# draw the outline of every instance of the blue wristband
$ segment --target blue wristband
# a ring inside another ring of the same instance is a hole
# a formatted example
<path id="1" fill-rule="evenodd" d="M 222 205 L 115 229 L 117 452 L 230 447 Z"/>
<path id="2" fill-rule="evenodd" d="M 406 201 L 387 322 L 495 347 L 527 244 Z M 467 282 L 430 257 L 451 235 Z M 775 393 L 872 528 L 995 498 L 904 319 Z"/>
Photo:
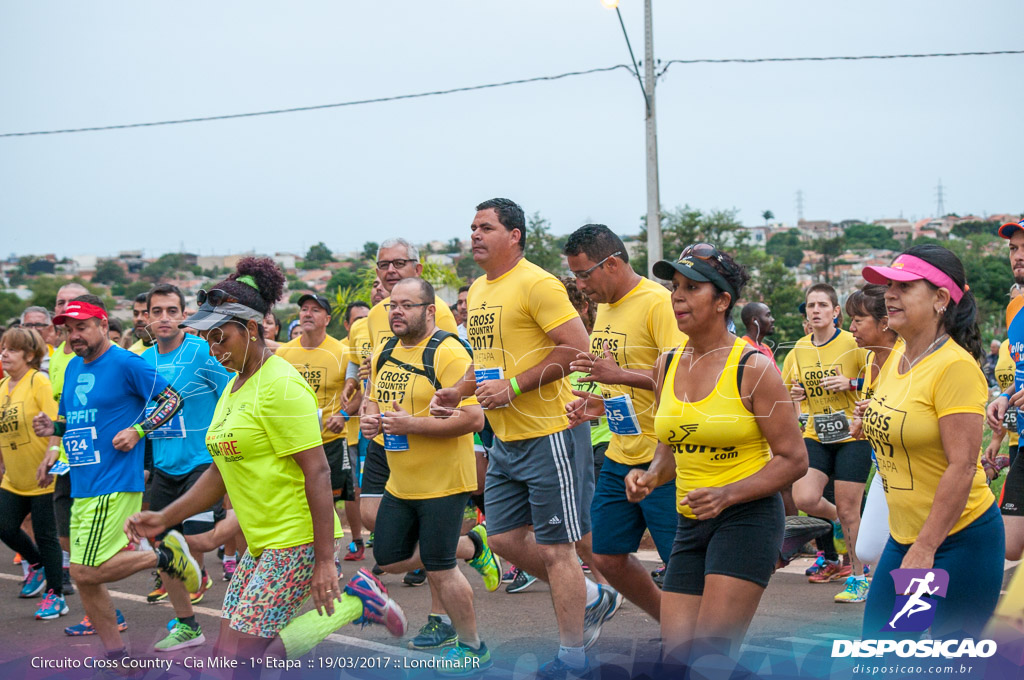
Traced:
<path id="1" fill-rule="evenodd" d="M 348 420 L 349 422 L 351 415 L 344 411 L 342 411 L 338 413 L 343 416 L 345 423 L 348 423 Z"/>
<path id="2" fill-rule="evenodd" d="M 1004 392 L 999 395 L 999 397 L 1005 397 L 1009 400 L 1011 397 L 1011 395 L 1007 393 Z"/>

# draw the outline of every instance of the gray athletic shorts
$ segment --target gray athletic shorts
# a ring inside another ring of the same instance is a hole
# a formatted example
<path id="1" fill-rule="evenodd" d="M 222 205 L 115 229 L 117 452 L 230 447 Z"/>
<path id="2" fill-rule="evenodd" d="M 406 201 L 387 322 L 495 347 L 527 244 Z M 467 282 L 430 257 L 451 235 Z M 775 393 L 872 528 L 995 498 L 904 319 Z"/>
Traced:
<path id="1" fill-rule="evenodd" d="M 590 507 L 595 483 L 589 422 L 572 429 L 532 439 L 505 442 L 496 437 L 490 451 L 485 487 L 485 501 L 488 534 L 498 534 L 533 524 L 536 542 L 540 544 L 558 544 L 575 542 L 591 531 Z"/>

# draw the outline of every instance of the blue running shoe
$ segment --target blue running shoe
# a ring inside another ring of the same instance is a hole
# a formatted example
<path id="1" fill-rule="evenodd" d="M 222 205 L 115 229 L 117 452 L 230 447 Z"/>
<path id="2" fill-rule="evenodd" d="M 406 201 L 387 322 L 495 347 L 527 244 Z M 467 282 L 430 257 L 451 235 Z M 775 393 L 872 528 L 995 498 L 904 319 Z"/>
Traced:
<path id="1" fill-rule="evenodd" d="M 28 573 L 23 582 L 23 586 L 19 594 L 19 598 L 31 598 L 40 595 L 44 589 L 46 584 L 45 571 L 41 566 L 38 569 L 30 567 Z"/>

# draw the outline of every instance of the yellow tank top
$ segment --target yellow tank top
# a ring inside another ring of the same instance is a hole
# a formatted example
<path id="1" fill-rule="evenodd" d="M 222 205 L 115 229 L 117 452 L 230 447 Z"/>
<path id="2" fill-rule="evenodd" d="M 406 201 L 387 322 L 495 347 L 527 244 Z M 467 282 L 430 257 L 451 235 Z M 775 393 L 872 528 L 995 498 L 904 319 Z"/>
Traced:
<path id="1" fill-rule="evenodd" d="M 707 397 L 694 402 L 681 401 L 675 394 L 675 374 L 683 344 L 676 350 L 669 363 L 655 420 L 655 431 L 659 440 L 672 448 L 676 463 L 677 511 L 687 517 L 696 518 L 689 507 L 681 502 L 690 491 L 703 487 L 721 487 L 750 476 L 765 466 L 770 458 L 769 446 L 762 434 L 755 417 L 742 402 L 737 384 L 737 369 L 744 352 L 754 352 L 743 339 L 736 339 L 716 386 Z"/>

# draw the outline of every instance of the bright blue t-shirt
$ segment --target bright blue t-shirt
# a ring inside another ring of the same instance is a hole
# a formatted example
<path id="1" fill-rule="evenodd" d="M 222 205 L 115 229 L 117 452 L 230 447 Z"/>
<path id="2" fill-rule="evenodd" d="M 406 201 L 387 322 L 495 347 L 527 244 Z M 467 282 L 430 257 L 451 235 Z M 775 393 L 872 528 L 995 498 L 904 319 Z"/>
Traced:
<path id="1" fill-rule="evenodd" d="M 168 387 L 168 382 L 150 365 L 139 356 L 112 344 L 100 357 L 87 364 L 79 356 L 73 357 L 67 366 L 58 413 L 66 418 L 67 426 L 64 442 L 72 467 L 70 472 L 71 494 L 74 498 L 92 497 L 117 492 L 144 492 L 144 441 L 140 440 L 132 450 L 126 452 L 115 449 L 111 441 L 121 431 L 144 421 L 146 404 Z"/>
<path id="2" fill-rule="evenodd" d="M 148 348 L 142 355 L 183 399 L 183 407 L 175 416 L 175 421 L 180 417 L 184 424 L 184 437 L 161 438 L 151 435 L 154 467 L 170 475 L 185 475 L 201 465 L 213 463 L 204 440 L 218 400 L 231 375 L 210 355 L 208 343 L 197 336 L 186 334 L 179 347 L 165 354 L 158 351 L 158 344 Z"/>

